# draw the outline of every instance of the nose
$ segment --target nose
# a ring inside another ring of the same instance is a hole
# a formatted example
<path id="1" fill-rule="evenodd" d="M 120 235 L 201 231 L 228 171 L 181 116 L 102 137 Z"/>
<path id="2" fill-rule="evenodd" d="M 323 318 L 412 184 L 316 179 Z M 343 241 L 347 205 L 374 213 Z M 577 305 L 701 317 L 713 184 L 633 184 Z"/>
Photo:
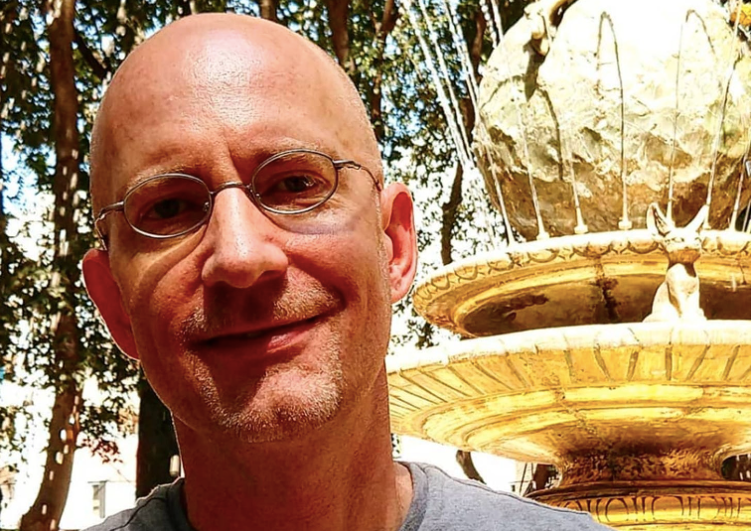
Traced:
<path id="1" fill-rule="evenodd" d="M 221 192 L 215 196 L 213 211 L 204 237 L 209 248 L 209 256 L 204 262 L 202 270 L 202 281 L 207 287 L 222 283 L 240 289 L 250 287 L 266 278 L 271 278 L 283 275 L 288 266 L 288 258 L 281 244 L 284 231 L 278 227 L 257 208 L 243 189 L 231 188 Z"/>

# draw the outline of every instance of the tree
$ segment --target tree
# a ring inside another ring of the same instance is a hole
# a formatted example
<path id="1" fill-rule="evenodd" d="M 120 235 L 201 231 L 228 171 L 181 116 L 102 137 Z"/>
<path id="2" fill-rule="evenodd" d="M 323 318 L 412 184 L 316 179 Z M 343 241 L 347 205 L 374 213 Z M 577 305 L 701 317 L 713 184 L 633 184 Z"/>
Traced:
<path id="1" fill-rule="evenodd" d="M 175 477 L 172 470 L 173 460 L 179 455 L 179 451 L 171 415 L 169 411 L 160 400 L 145 378 L 141 377 L 138 384 L 140 401 L 139 405 L 137 462 L 136 479 L 136 497 L 142 497 L 148 495 L 155 487 L 161 484 L 170 483 Z"/>
<path id="2" fill-rule="evenodd" d="M 21 529 L 55 529 L 65 505 L 75 451 L 81 443 L 103 453 L 112 452 L 112 427 L 116 426 L 125 403 L 123 393 L 127 388 L 127 376 L 134 371 L 111 354 L 112 347 L 95 320 L 92 306 L 83 292 L 78 267 L 82 252 L 92 243 L 88 208 L 81 198 L 89 179 L 81 164 L 88 145 L 79 128 L 82 122 L 86 128 L 84 97 L 88 96 L 92 85 L 78 87 L 81 69 L 73 47 L 75 3 L 71 0 L 44 4 L 42 12 L 36 3 L 19 1 L 5 4 L 0 12 L 4 55 L 0 87 L 3 142 L 7 140 L 18 163 L 13 171 L 1 173 L 0 202 L 3 206 L 0 227 L 3 246 L 0 261 L 2 300 L 2 364 L 6 382 L 48 389 L 54 394 L 54 405 L 46 422 L 48 434 L 44 478 L 35 501 L 21 522 Z M 19 417 L 31 415 L 22 407 L 3 409 L 1 447 L 19 450 L 23 461 L 24 432 L 17 431 Z M 36 235 L 11 212 L 10 206 L 42 208 L 47 196 L 53 198 L 48 212 L 39 218 Z M 100 375 L 100 386 L 107 391 L 100 404 L 83 404 L 81 383 L 92 374 Z M 18 240 L 33 237 L 34 250 L 22 249 Z M 6 185 L 16 185 L 16 196 L 6 193 Z"/>
<path id="3" fill-rule="evenodd" d="M 51 324 L 53 355 L 63 377 L 57 387 L 49 430 L 49 439 L 44 477 L 37 499 L 21 521 L 21 529 L 31 531 L 56 529 L 66 502 L 80 426 L 81 386 L 74 376 L 81 364 L 79 325 L 75 310 L 75 283 L 79 273 L 69 242 L 77 232 L 74 218 L 76 193 L 79 176 L 79 162 L 78 103 L 73 56 L 75 0 L 62 0 L 58 3 L 46 5 L 47 13 L 53 18 L 47 30 L 50 47 L 50 79 L 53 95 L 55 119 L 53 129 L 56 162 L 53 180 L 54 206 L 53 274 L 49 286 L 50 292 L 58 294 L 58 307 Z"/>

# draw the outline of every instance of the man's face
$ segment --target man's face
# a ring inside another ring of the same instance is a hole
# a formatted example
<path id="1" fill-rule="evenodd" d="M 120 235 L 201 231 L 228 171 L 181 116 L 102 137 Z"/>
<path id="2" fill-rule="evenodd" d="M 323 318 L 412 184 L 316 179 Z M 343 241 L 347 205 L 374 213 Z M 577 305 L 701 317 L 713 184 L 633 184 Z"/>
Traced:
<path id="1" fill-rule="evenodd" d="M 154 240 L 132 231 L 120 213 L 108 215 L 109 264 L 99 253 L 90 255 L 84 265 L 88 286 L 115 337 L 131 337 L 148 379 L 180 423 L 205 434 L 231 433 L 247 441 L 267 441 L 289 437 L 330 420 L 344 407 L 371 392 L 381 371 L 388 341 L 392 299 L 404 293 L 396 293 L 389 266 L 393 256 L 379 204 L 383 199 L 366 171 L 341 170 L 338 193 L 327 204 L 327 223 L 315 215 L 269 217 L 256 207 L 242 189 L 230 188 L 217 194 L 209 223 L 197 232 L 169 240 Z M 259 46 L 230 31 L 210 35 L 187 52 L 165 51 L 162 56 L 145 50 L 109 94 L 96 167 L 108 185 L 102 205 L 120 200 L 135 183 L 149 176 L 176 171 L 201 178 L 212 191 L 226 182 L 247 182 L 253 172 L 268 156 L 292 148 L 311 148 L 337 158 L 353 159 L 367 166 L 373 163 L 373 152 L 352 129 L 357 126 L 343 118 L 338 79 L 308 58 L 285 54 L 284 44 Z M 111 301 L 101 300 L 107 297 L 121 298 L 121 317 L 112 318 Z M 109 274 L 115 283 L 109 286 L 100 278 Z"/>

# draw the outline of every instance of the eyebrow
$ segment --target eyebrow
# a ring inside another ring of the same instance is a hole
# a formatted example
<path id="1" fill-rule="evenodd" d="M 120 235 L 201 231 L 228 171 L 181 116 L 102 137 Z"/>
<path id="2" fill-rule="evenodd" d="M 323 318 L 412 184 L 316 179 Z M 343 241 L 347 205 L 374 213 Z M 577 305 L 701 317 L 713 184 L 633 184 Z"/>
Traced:
<path id="1" fill-rule="evenodd" d="M 173 165 L 162 167 L 153 171 L 143 172 L 133 179 L 125 184 L 118 187 L 115 192 L 115 202 L 123 201 L 124 197 L 128 192 L 136 187 L 141 183 L 153 177 L 169 174 L 181 174 L 192 175 L 190 168 L 193 166 L 182 164 L 176 164 L 178 165 Z"/>

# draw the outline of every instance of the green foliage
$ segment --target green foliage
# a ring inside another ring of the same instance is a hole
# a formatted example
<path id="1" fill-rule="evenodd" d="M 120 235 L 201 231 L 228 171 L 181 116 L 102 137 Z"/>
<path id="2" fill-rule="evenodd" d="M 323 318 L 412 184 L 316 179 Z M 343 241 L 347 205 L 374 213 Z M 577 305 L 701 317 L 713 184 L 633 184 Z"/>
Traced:
<path id="1" fill-rule="evenodd" d="M 25 432 L 48 418 L 36 419 L 22 395 L 10 396 L 11 391 L 42 389 L 53 391 L 73 378 L 80 386 L 91 377 L 98 383 L 104 407 L 84 407 L 82 418 L 83 440 L 96 439 L 104 449 L 119 435 L 119 418 L 127 405 L 125 397 L 135 383 L 135 368 L 116 352 L 98 320 L 79 279 L 78 266 L 85 250 L 93 245 L 85 158 L 92 118 L 84 111 L 79 120 L 82 140 L 79 151 L 81 170 L 77 188 L 76 234 L 68 235 L 70 260 L 55 260 L 53 255 L 52 192 L 55 158 L 53 131 L 55 120 L 49 65 L 49 45 L 46 38 L 46 20 L 37 3 L 20 1 L 4 5 L 0 14 L 4 74 L 0 88 L 0 128 L 3 144 L 2 200 L 1 221 L 2 254 L 0 260 L 2 299 L 0 308 L 3 390 L 8 407 L 0 408 L 3 429 L 0 435 L 0 447 L 20 461 L 24 458 Z M 75 312 L 78 319 L 78 341 L 81 346 L 81 369 L 71 374 L 56 363 L 53 348 L 54 316 L 62 312 Z M 97 101 L 102 85 L 78 53 L 76 81 L 80 96 L 80 109 L 87 109 L 86 102 Z M 65 288 L 66 282 L 73 282 L 72 297 Z M 52 282 L 55 275 L 62 276 L 63 282 Z"/>

